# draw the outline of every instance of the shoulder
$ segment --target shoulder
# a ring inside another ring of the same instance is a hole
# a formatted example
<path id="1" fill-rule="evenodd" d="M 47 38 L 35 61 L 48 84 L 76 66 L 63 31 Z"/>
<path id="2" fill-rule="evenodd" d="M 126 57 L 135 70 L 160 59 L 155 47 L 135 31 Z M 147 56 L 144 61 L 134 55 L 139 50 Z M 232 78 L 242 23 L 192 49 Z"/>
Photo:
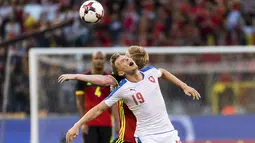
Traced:
<path id="1" fill-rule="evenodd" d="M 124 86 L 127 82 L 127 80 L 126 79 L 122 79 L 119 83 L 119 87 Z"/>
<path id="2" fill-rule="evenodd" d="M 145 67 L 140 70 L 140 71 L 145 72 L 151 70 L 157 70 L 159 69 L 151 65 L 146 67 Z"/>
<path id="3" fill-rule="evenodd" d="M 124 79 L 119 82 L 119 86 L 113 89 L 111 93 L 111 95 L 115 93 L 125 91 L 127 83 L 127 81 L 128 80 Z"/>
<path id="4" fill-rule="evenodd" d="M 118 89 L 124 89 L 127 84 L 127 80 L 126 79 L 122 79 L 119 83 L 119 86 L 114 89 L 120 90 Z"/>
<path id="5" fill-rule="evenodd" d="M 140 70 L 141 72 L 147 75 L 154 75 L 158 77 L 158 78 L 162 76 L 162 74 L 161 70 L 160 70 L 157 68 L 153 66 L 148 66 Z"/>

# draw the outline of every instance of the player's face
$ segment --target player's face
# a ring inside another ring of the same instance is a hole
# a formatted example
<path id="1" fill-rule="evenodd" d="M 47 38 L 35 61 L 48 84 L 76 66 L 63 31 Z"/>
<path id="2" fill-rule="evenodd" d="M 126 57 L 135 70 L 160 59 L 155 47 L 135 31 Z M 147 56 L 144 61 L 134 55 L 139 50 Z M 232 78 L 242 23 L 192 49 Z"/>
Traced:
<path id="1" fill-rule="evenodd" d="M 115 61 L 115 65 L 117 68 L 119 72 L 119 75 L 130 74 L 134 73 L 138 68 L 136 64 L 133 60 L 133 59 L 130 58 L 126 56 L 121 55 L 123 56 L 121 56 Z"/>
<path id="2" fill-rule="evenodd" d="M 105 60 L 105 55 L 102 53 L 95 53 L 97 54 L 93 55 L 92 60 L 93 67 L 97 69 L 101 69 L 104 68 Z"/>

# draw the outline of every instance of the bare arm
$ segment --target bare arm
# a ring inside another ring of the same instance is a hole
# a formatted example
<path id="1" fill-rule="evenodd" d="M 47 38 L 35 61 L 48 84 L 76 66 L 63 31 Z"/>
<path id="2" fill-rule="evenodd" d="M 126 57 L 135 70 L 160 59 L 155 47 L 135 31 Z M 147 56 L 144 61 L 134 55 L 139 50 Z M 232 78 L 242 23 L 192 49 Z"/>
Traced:
<path id="1" fill-rule="evenodd" d="M 58 78 L 58 82 L 62 82 L 61 83 L 68 80 L 78 80 L 88 82 L 99 85 L 113 85 L 117 84 L 115 79 L 110 75 L 92 75 L 76 74 L 64 74 L 62 75 Z"/>
<path id="2" fill-rule="evenodd" d="M 106 105 L 104 101 L 103 101 L 97 105 L 87 112 L 75 125 L 75 126 L 79 128 L 80 127 L 85 123 L 86 123 L 96 118 L 100 115 L 108 108 L 110 108 Z"/>
<path id="3" fill-rule="evenodd" d="M 118 103 L 115 103 L 112 107 L 112 114 L 114 118 L 115 128 L 116 133 L 119 134 L 120 126 L 120 121 L 118 109 Z"/>
<path id="4" fill-rule="evenodd" d="M 84 124 L 85 124 L 90 121 L 94 119 L 103 113 L 107 108 L 111 107 L 118 102 L 121 98 L 122 92 L 125 90 L 118 90 L 119 88 L 113 92 L 103 101 L 94 107 L 85 114 L 79 121 L 75 123 L 75 124 L 71 129 L 70 128 L 66 134 L 66 141 L 69 143 L 75 138 L 78 136 L 79 132 L 79 128 Z"/>
<path id="5" fill-rule="evenodd" d="M 175 76 L 166 70 L 164 69 L 160 69 L 161 73 L 162 71 L 162 76 L 161 76 L 164 80 L 168 80 L 175 84 L 183 89 L 187 87 L 187 84 L 183 82 Z"/>
<path id="6" fill-rule="evenodd" d="M 189 86 L 185 83 L 183 82 L 172 74 L 166 70 L 164 69 L 160 69 L 160 70 L 162 74 L 162 76 L 161 77 L 166 80 L 168 80 L 172 82 L 183 89 L 185 94 L 189 96 L 193 96 L 193 100 L 194 99 L 200 100 L 198 99 L 201 98 L 200 94 L 193 88 Z"/>

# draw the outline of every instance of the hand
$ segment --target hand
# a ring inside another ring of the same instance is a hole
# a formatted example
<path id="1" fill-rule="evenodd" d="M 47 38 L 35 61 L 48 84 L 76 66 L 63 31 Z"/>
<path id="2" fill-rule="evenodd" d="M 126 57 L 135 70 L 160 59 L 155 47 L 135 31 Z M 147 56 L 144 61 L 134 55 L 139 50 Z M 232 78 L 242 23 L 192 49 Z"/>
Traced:
<path id="1" fill-rule="evenodd" d="M 193 96 L 193 100 L 197 99 L 198 101 L 201 97 L 200 94 L 193 88 L 189 86 L 187 86 L 184 88 L 183 89 L 186 95 L 191 96 Z"/>
<path id="2" fill-rule="evenodd" d="M 75 126 L 74 125 L 71 129 L 70 128 L 66 134 L 66 141 L 67 143 L 71 143 L 73 139 L 77 137 L 79 133 L 79 127 Z"/>
<path id="3" fill-rule="evenodd" d="M 88 134 L 88 129 L 89 129 L 87 125 L 88 124 L 83 124 L 81 128 L 83 134 Z"/>
<path id="4" fill-rule="evenodd" d="M 63 74 L 58 78 L 58 82 L 63 83 L 65 81 L 71 80 L 75 80 L 76 78 L 76 74 Z"/>

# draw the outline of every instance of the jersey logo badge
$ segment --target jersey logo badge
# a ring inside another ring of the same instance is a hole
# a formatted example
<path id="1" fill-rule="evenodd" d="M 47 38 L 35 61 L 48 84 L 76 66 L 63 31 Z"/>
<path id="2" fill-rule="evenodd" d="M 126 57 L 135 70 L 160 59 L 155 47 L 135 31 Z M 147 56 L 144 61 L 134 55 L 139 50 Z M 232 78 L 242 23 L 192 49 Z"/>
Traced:
<path id="1" fill-rule="evenodd" d="M 150 79 L 148 80 L 154 83 L 155 83 L 155 80 L 153 76 L 151 76 L 147 79 Z"/>
<path id="2" fill-rule="evenodd" d="M 136 91 L 136 89 L 132 87 L 131 87 L 127 89 L 126 88 L 127 92 L 131 93 L 135 93 Z"/>
<path id="3" fill-rule="evenodd" d="M 130 91 L 137 91 L 133 88 L 129 88 Z"/>

